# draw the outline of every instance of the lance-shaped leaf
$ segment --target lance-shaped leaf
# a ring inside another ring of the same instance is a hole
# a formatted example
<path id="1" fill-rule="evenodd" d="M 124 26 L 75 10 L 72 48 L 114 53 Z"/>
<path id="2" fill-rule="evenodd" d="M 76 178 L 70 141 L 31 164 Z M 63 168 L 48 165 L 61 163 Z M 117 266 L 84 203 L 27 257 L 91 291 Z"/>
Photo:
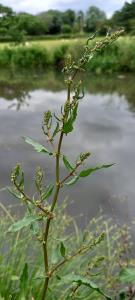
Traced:
<path id="1" fill-rule="evenodd" d="M 69 118 L 68 119 L 65 123 L 63 127 L 63 130 L 65 134 L 67 134 L 71 132 L 72 132 L 73 128 L 73 125 L 75 121 L 77 116 L 78 104 L 77 102 L 71 113 Z"/>
<path id="2" fill-rule="evenodd" d="M 115 164 L 110 164 L 108 165 L 104 165 L 98 166 L 91 168 L 86 169 L 80 172 L 79 177 L 85 177 L 89 176 L 93 173 L 101 169 L 108 168 L 114 165 Z"/>
<path id="3" fill-rule="evenodd" d="M 66 249 L 63 242 L 61 242 L 60 245 L 60 252 L 62 257 L 65 257 L 66 251 Z"/>
<path id="4" fill-rule="evenodd" d="M 22 170 L 20 175 L 21 179 L 20 177 L 19 187 L 22 189 L 24 189 L 24 172 Z"/>
<path id="5" fill-rule="evenodd" d="M 65 185 L 70 186 L 74 184 L 79 180 L 79 176 L 74 176 L 70 181 L 65 183 Z"/>
<path id="6" fill-rule="evenodd" d="M 97 284 L 85 277 L 77 275 L 67 275 L 69 276 L 65 276 L 65 278 L 67 281 L 68 282 L 74 282 L 78 284 L 79 286 L 83 285 L 88 287 L 92 289 L 94 291 L 105 297 L 108 300 L 112 300 L 112 298 L 104 293 L 102 290 Z"/>
<path id="7" fill-rule="evenodd" d="M 42 200 L 47 200 L 51 195 L 53 191 L 54 187 L 55 186 L 51 184 L 47 186 L 45 191 L 42 195 Z"/>
<path id="8" fill-rule="evenodd" d="M 35 152 L 42 153 L 48 153 L 50 155 L 54 154 L 53 153 L 49 151 L 47 150 L 49 149 L 47 149 L 42 145 L 38 143 L 32 139 L 28 137 L 23 137 L 24 141 L 28 144 L 32 146 L 33 146 L 33 148 L 37 151 Z"/>
<path id="9" fill-rule="evenodd" d="M 57 121 L 57 124 L 52 135 L 52 139 L 56 136 L 59 131 L 59 123 Z"/>
<path id="10" fill-rule="evenodd" d="M 71 165 L 66 156 L 63 155 L 63 161 L 65 166 L 69 171 L 73 171 L 74 169 L 75 168 Z"/>
<path id="11" fill-rule="evenodd" d="M 20 230 L 25 227 L 29 226 L 30 225 L 36 221 L 42 219 L 38 216 L 36 216 L 32 215 L 34 216 L 30 215 L 32 216 L 28 215 L 30 216 L 26 216 L 21 220 L 20 220 L 17 222 L 13 224 L 12 224 L 8 230 L 8 232 L 16 232 Z"/>
<path id="12" fill-rule="evenodd" d="M 79 179 L 79 178 L 83 177 L 81 178 L 89 176 L 93 173 L 101 169 L 108 168 L 114 165 L 115 164 L 110 164 L 108 165 L 104 165 L 98 166 L 91 168 L 86 169 L 82 171 L 81 171 L 79 175 L 75 175 L 70 181 L 65 183 L 65 185 L 69 185 L 68 186 L 75 184 Z"/>
<path id="13" fill-rule="evenodd" d="M 25 263 L 20 279 L 20 287 L 19 285 L 20 291 L 19 300 L 25 300 L 26 298 L 28 287 L 28 265 L 29 264 Z"/>
<path id="14" fill-rule="evenodd" d="M 10 193 L 11 194 L 16 198 L 18 199 L 22 199 L 25 197 L 23 195 L 14 188 L 12 187 L 7 187 L 7 189 Z"/>

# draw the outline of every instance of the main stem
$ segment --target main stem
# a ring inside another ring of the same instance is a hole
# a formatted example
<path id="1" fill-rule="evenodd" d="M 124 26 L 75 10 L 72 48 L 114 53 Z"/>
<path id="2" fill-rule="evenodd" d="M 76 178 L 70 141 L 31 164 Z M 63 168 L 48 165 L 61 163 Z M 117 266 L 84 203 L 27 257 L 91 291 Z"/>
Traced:
<path id="1" fill-rule="evenodd" d="M 45 269 L 45 279 L 43 291 L 42 298 L 40 299 L 45 300 L 46 298 L 47 293 L 50 277 L 49 270 L 48 251 L 48 240 L 50 225 L 52 219 L 50 217 L 47 221 L 45 228 L 43 242 L 44 263 Z M 62 143 L 64 134 L 63 130 L 62 129 L 59 140 L 58 145 L 56 156 L 56 188 L 52 204 L 51 209 L 50 211 L 53 212 L 58 199 L 58 197 L 60 189 L 60 156 Z M 71 102 L 70 101 L 71 85 L 71 83 L 70 81 L 68 85 L 67 96 L 67 101 Z M 66 119 L 66 116 L 65 117 Z"/>

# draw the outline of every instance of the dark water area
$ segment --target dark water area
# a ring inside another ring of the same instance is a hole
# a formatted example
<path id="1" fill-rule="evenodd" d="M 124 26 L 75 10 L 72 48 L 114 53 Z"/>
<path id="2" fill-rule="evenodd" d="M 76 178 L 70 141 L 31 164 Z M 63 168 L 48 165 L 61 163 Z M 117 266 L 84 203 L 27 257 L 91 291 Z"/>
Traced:
<path id="1" fill-rule="evenodd" d="M 100 209 L 109 215 L 115 214 L 120 219 L 127 220 L 134 217 L 135 211 L 135 76 L 125 75 L 126 76 L 105 77 L 102 75 L 93 77 L 91 74 L 87 74 L 85 81 L 85 98 L 80 104 L 78 119 L 76 123 L 74 132 L 64 139 L 63 150 L 70 161 L 75 161 L 80 152 L 90 151 L 92 154 L 87 163 L 87 167 L 99 164 L 103 164 L 116 163 L 112 168 L 100 171 L 96 173 L 84 180 L 81 180 L 75 185 L 70 188 L 67 186 L 60 196 L 61 200 L 68 196 L 70 206 L 69 210 L 74 216 L 82 214 L 85 216 L 82 222 L 87 222 L 90 217 L 98 214 Z M 45 169 L 46 178 L 47 183 L 54 180 L 54 161 L 45 155 L 36 153 L 30 146 L 24 143 L 22 136 L 27 136 L 34 139 L 48 147 L 47 143 L 41 131 L 41 124 L 43 112 L 49 109 L 58 112 L 65 99 L 66 95 L 65 87 L 63 77 L 51 71 L 46 74 L 39 75 L 35 74 L 30 74 L 14 76 L 8 73 L 5 77 L 0 76 L 0 188 L 10 185 L 10 176 L 11 170 L 18 162 L 22 163 L 25 173 L 25 178 L 27 192 L 31 194 L 34 190 L 33 186 L 34 182 L 34 171 L 38 165 Z M 0 192 L 0 202 L 6 205 L 18 203 L 11 195 L 6 192 Z M 61 162 L 61 171 L 64 175 L 64 167 Z"/>

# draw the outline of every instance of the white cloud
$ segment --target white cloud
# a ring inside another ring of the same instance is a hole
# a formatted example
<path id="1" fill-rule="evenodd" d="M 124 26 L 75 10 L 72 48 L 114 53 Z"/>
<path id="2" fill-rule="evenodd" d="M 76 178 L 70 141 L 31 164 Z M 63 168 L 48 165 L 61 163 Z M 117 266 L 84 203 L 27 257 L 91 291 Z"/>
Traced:
<path id="1" fill-rule="evenodd" d="M 16 11 L 25 11 L 33 13 L 35 13 L 48 10 L 49 9 L 59 9 L 63 10 L 69 8 L 71 8 L 77 10 L 81 9 L 85 10 L 91 5 L 95 5 L 106 11 L 107 14 L 110 15 L 116 10 L 121 8 L 125 1 L 126 0 L 110 0 L 106 1 L 102 0 L 90 0 L 92 1 L 86 0 L 38 0 L 0 0 L 1 4 L 6 5 L 11 7 Z M 127 2 L 131 2 L 131 0 L 130 1 Z"/>

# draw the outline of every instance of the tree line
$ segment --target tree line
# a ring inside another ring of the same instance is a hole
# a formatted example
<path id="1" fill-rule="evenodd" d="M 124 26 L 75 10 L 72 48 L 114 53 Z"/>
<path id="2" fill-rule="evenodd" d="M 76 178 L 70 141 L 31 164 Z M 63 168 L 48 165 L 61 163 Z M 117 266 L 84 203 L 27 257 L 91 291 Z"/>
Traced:
<path id="1" fill-rule="evenodd" d="M 49 35 L 56 35 L 63 34 L 67 35 L 74 34 L 78 34 L 97 32 L 101 35 L 105 34 L 108 28 L 115 28 L 124 27 L 126 32 L 130 34 L 135 34 L 135 0 L 130 3 L 126 2 L 125 3 L 121 10 L 115 12 L 112 17 L 108 19 L 104 11 L 95 6 L 90 6 L 85 14 L 83 11 L 76 12 L 71 9 L 62 12 L 58 10 L 51 10 L 47 11 L 34 15 L 24 12 L 19 13 L 15 13 L 10 7 L 4 6 L 0 4 L 0 40 L 12 40 L 21 41 L 28 36 L 34 37 Z"/>

